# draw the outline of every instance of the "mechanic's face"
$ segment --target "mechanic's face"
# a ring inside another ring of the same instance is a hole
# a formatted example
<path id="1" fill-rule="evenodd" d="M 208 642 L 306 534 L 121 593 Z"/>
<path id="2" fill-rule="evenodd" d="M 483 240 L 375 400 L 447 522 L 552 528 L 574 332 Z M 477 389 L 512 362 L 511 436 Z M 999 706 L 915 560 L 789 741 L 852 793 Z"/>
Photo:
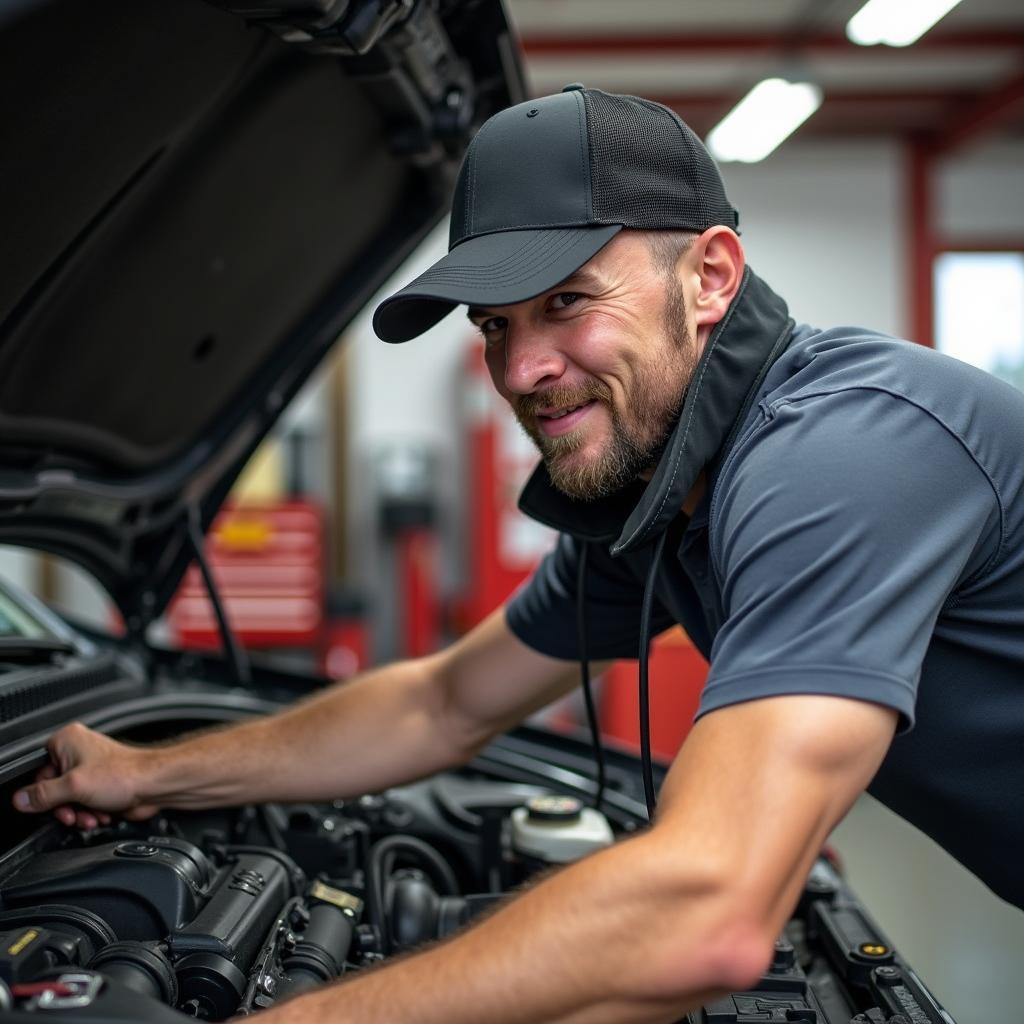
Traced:
<path id="1" fill-rule="evenodd" d="M 683 392 L 696 364 L 696 351 L 688 325 L 683 290 L 678 280 L 657 268 L 641 233 L 623 231 L 577 272 L 542 296 L 513 305 L 469 311 L 485 338 L 487 364 L 497 390 L 509 403 L 523 428 L 538 447 L 554 484 L 567 495 L 585 501 L 615 492 L 653 466 L 680 410 Z"/>

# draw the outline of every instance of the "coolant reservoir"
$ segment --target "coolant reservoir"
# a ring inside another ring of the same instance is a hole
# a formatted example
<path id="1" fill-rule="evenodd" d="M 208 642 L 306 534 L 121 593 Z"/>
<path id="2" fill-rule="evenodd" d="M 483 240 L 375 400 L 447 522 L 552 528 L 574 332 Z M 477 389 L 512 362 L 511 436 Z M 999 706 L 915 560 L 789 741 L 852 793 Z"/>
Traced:
<path id="1" fill-rule="evenodd" d="M 605 816 L 597 810 L 587 807 L 576 797 L 549 794 L 533 797 L 524 805 L 511 811 L 513 849 L 520 854 L 555 864 L 572 862 L 613 842 L 612 830 Z"/>

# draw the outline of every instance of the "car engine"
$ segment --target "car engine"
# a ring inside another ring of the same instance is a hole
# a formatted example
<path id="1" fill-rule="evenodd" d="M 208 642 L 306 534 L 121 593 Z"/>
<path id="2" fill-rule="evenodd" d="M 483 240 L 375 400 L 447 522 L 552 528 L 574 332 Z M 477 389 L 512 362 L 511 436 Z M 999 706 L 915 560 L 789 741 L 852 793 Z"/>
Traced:
<path id="1" fill-rule="evenodd" d="M 81 833 L 51 823 L 33 833 L 0 860 L 0 994 L 4 1019 L 181 1021 L 183 1016 L 214 1021 L 257 1012 L 295 994 L 362 971 L 400 952 L 448 935 L 501 901 L 540 870 L 575 859 L 641 824 L 612 806 L 609 820 L 573 795 L 540 785 L 499 780 L 468 770 L 355 800 L 326 804 L 246 806 L 231 812 L 174 813 Z M 688 1015 L 691 1024 L 750 1024 L 775 1021 L 872 1024 L 950 1021 L 856 901 L 830 860 L 822 857 L 811 872 L 795 916 L 778 942 L 773 964 L 756 990 L 732 994 Z"/>
<path id="2" fill-rule="evenodd" d="M 539 869 L 613 841 L 608 821 L 574 797 L 554 795 L 540 787 L 447 775 L 382 795 L 324 805 L 246 806 L 235 811 L 160 815 L 142 824 L 125 822 L 84 833 L 50 825 L 30 836 L 0 861 L 0 990 L 4 1009 L 84 1011 L 102 987 L 107 1016 L 122 1002 L 139 1013 L 139 995 L 150 1002 L 144 1019 L 156 1019 L 160 1005 L 208 1021 L 253 1012 L 456 930 Z"/>

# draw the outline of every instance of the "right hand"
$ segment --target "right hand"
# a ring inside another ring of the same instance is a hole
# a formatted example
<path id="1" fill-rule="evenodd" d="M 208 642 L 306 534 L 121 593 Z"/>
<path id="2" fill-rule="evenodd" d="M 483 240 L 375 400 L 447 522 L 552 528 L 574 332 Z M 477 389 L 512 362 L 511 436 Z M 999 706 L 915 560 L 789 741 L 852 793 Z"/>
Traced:
<path id="1" fill-rule="evenodd" d="M 47 743 L 51 761 L 37 773 L 35 784 L 20 789 L 13 796 L 14 808 L 27 813 L 52 812 L 64 825 L 90 829 L 110 822 L 112 813 L 117 813 L 130 820 L 144 820 L 159 811 L 158 805 L 142 803 L 138 794 L 143 752 L 89 729 L 80 723 L 73 723 L 55 733 Z"/>

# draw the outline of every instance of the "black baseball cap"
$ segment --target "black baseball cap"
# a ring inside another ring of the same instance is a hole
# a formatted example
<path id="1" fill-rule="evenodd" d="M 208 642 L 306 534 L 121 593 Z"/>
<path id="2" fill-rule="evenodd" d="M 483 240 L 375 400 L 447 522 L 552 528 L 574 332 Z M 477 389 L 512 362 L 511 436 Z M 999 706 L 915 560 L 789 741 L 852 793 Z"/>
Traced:
<path id="1" fill-rule="evenodd" d="M 624 227 L 648 230 L 679 229 L 703 231 L 715 224 L 738 228 L 738 215 L 729 202 L 717 166 L 696 134 L 668 107 L 642 98 L 607 93 L 573 84 L 556 94 L 525 102 L 499 112 L 484 123 L 467 150 L 455 187 L 448 254 L 377 308 L 373 320 L 374 331 L 385 342 L 405 342 L 425 332 L 459 304 L 489 307 L 521 302 L 554 287 L 588 261 Z"/>

